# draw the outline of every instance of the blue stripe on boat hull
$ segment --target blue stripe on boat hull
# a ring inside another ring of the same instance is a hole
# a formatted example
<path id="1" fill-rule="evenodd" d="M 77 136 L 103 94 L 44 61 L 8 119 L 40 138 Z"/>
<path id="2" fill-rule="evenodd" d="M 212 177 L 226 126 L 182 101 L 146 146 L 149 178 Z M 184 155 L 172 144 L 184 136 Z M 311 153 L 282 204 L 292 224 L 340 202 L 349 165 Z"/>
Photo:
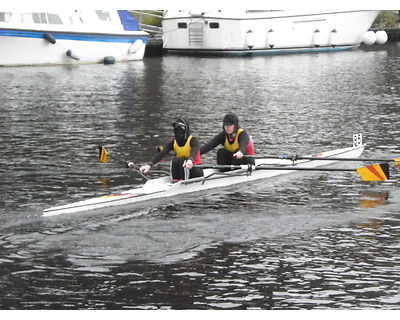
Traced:
<path id="1" fill-rule="evenodd" d="M 57 40 L 89 41 L 100 42 L 130 43 L 131 43 L 135 40 L 140 39 L 146 44 L 148 37 L 139 35 L 129 34 L 124 35 L 120 34 L 110 34 L 84 33 L 77 33 L 69 32 L 71 33 L 51 31 L 47 32 L 43 31 L 23 30 L 9 29 L 0 29 L 0 36 L 11 37 L 39 38 L 44 38 L 46 33 L 50 34 Z"/>

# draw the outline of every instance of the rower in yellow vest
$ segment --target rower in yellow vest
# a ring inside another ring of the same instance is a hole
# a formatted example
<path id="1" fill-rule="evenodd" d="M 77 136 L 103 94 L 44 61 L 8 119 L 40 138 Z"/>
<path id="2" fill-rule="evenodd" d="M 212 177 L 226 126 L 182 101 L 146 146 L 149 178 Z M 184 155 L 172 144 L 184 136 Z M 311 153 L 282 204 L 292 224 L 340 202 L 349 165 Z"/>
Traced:
<path id="1" fill-rule="evenodd" d="M 151 168 L 154 165 L 163 159 L 172 149 L 177 156 L 172 159 L 171 166 L 171 177 L 173 182 L 175 182 L 203 176 L 203 170 L 198 167 L 194 167 L 192 166 L 201 164 L 199 145 L 198 139 L 190 134 L 189 120 L 180 118 L 172 124 L 174 128 L 174 139 L 164 146 L 161 151 L 154 156 L 147 165 L 141 166 L 140 172 L 147 173 Z"/>
<path id="2" fill-rule="evenodd" d="M 228 113 L 223 117 L 223 130 L 218 134 L 209 142 L 200 148 L 200 153 L 205 154 L 219 145 L 224 146 L 217 151 L 217 165 L 228 165 L 255 164 L 253 158 L 249 157 L 243 157 L 246 155 L 254 155 L 254 149 L 253 144 L 247 132 L 239 126 L 239 120 L 236 114 Z M 220 169 L 220 171 L 226 171 L 230 169 Z"/>

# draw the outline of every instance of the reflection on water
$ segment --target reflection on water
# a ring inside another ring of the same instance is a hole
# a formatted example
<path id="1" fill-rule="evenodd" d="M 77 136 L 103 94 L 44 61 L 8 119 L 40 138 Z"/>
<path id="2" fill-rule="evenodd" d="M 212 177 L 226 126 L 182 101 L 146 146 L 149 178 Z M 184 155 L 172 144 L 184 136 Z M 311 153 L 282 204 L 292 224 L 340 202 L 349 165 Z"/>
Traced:
<path id="1" fill-rule="evenodd" d="M 375 208 L 386 204 L 389 198 L 389 193 L 387 192 L 368 192 L 364 193 L 360 203 L 360 207 L 365 208 Z"/>
<path id="2" fill-rule="evenodd" d="M 149 161 L 157 146 L 172 137 L 171 123 L 178 115 L 191 119 L 193 131 L 204 143 L 221 129 L 221 116 L 232 109 L 239 114 L 242 124 L 252 133 L 257 154 L 306 154 L 352 145 L 352 134 L 362 132 L 368 145 L 364 157 L 399 157 L 400 88 L 399 53 L 397 43 L 375 49 L 357 50 L 346 53 L 244 58 L 205 58 L 168 56 L 106 66 L 97 65 L 60 67 L 0 68 L 3 89 L 0 93 L 1 190 L 0 209 L 0 308 L 5 309 L 71 309 L 82 308 L 105 309 L 366 309 L 370 308 L 397 309 L 400 302 L 399 285 L 399 172 L 392 163 L 391 181 L 380 183 L 365 183 L 355 174 L 347 172 L 328 172 L 297 173 L 251 185 L 211 191 L 192 197 L 187 196 L 121 209 L 116 208 L 43 219 L 42 208 L 100 195 L 120 192 L 132 186 L 143 183 L 143 179 L 116 162 L 105 165 L 98 162 L 98 145 L 104 145 L 117 157 L 141 163 Z M 367 163 L 338 163 L 337 167 L 356 168 Z M 204 162 L 213 163 L 215 152 L 204 156 Z"/>

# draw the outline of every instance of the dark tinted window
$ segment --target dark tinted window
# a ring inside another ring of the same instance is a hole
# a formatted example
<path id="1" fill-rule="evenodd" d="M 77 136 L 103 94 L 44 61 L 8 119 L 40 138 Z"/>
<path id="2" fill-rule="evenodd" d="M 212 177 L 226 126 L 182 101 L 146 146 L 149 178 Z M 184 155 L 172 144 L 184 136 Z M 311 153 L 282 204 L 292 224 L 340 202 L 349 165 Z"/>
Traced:
<path id="1" fill-rule="evenodd" d="M 209 23 L 210 28 L 214 28 L 215 29 L 219 28 L 219 23 L 215 22 L 210 22 L 212 23 Z"/>
<path id="2" fill-rule="evenodd" d="M 187 23 L 186 23 L 180 22 L 182 23 L 178 23 L 178 28 L 187 28 Z"/>
<path id="3" fill-rule="evenodd" d="M 55 14 L 49 14 L 47 15 L 48 19 L 48 23 L 51 24 L 63 24 L 59 16 Z"/>
<path id="4" fill-rule="evenodd" d="M 46 18 L 46 14 L 44 13 L 32 13 L 33 22 L 38 24 L 42 23 L 46 24 L 47 22 Z"/>

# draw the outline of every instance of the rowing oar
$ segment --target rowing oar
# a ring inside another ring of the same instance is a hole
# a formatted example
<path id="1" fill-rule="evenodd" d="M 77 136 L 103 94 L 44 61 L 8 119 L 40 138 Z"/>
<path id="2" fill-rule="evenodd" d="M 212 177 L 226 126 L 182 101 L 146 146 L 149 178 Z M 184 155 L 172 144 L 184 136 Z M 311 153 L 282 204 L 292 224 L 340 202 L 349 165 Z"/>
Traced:
<path id="1" fill-rule="evenodd" d="M 389 167 L 389 163 L 381 163 L 358 168 L 357 169 L 339 168 L 315 168 L 292 166 L 278 166 L 256 165 L 258 166 L 250 165 L 196 165 L 193 167 L 199 167 L 205 169 L 209 168 L 216 169 L 220 169 L 241 170 L 250 172 L 254 170 L 276 170 L 299 171 L 340 171 L 357 172 L 361 177 L 363 181 L 382 181 L 390 179 Z"/>
<path id="2" fill-rule="evenodd" d="M 108 157 L 111 157 L 119 162 L 120 162 L 126 166 L 126 167 L 131 169 L 139 174 L 144 178 L 149 181 L 149 179 L 147 176 L 140 172 L 140 169 L 139 171 L 140 166 L 139 165 L 135 165 L 134 162 L 122 160 L 122 159 L 114 155 L 110 155 L 104 146 L 98 146 L 99 152 L 99 161 L 104 163 L 108 163 Z M 154 172 L 166 172 L 163 170 L 151 170 Z"/>
<path id="3" fill-rule="evenodd" d="M 400 169 L 400 158 L 391 159 L 367 158 L 349 158 L 333 157 L 305 156 L 293 155 L 275 156 L 271 156 L 267 155 L 263 156 L 245 155 L 245 157 L 250 157 L 256 159 L 276 159 L 296 161 L 297 160 L 317 160 L 340 161 L 360 161 L 383 162 L 395 162 L 395 163 Z"/>
<path id="4" fill-rule="evenodd" d="M 109 163 L 108 161 L 108 157 L 111 157 L 119 162 L 123 163 L 128 167 L 134 167 L 134 164 L 131 162 L 127 162 L 116 156 L 114 154 L 112 155 L 109 154 L 104 146 L 98 146 L 99 152 L 99 161 L 105 163 Z"/>
<path id="5" fill-rule="evenodd" d="M 112 158 L 126 165 L 126 167 L 133 169 L 134 171 L 138 173 L 147 180 L 150 179 L 140 172 L 133 162 L 125 161 L 114 155 L 112 155 Z M 98 146 L 99 150 L 99 161 L 104 163 L 108 163 L 108 159 L 109 155 L 111 158 L 111 155 L 109 154 L 104 146 Z"/>

